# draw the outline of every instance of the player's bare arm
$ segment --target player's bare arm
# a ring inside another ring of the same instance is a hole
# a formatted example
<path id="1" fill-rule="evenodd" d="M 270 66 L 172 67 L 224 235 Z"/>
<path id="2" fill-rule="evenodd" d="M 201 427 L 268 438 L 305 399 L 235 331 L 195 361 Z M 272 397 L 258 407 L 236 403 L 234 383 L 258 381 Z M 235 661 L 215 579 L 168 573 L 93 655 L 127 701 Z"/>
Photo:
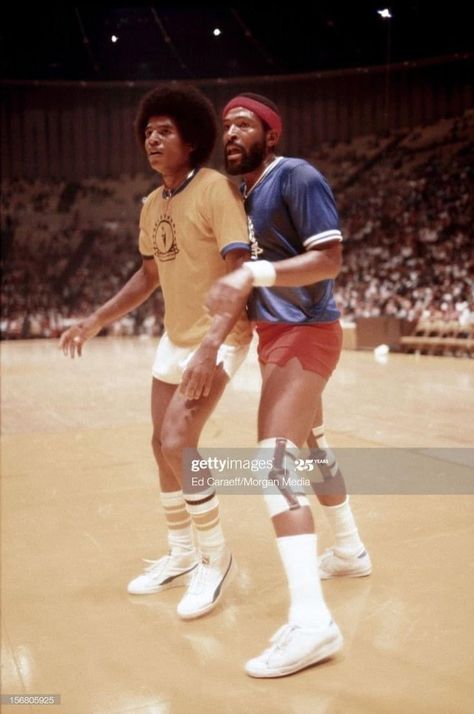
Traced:
<path id="1" fill-rule="evenodd" d="M 216 356 L 219 348 L 231 330 L 245 306 L 247 294 L 241 296 L 240 300 L 235 300 L 232 305 L 232 309 L 224 314 L 216 313 L 208 331 L 201 344 L 191 360 L 183 375 L 180 387 L 180 391 L 186 399 L 198 399 L 209 395 L 215 370 L 219 368 L 216 364 Z M 248 259 L 248 252 L 243 250 L 235 250 L 226 254 L 225 259 L 227 268 L 230 272 L 227 277 L 236 273 L 244 261 Z"/>
<path id="2" fill-rule="evenodd" d="M 313 284 L 320 281 L 337 277 L 342 265 L 342 248 L 339 242 L 320 249 L 315 249 L 301 255 L 269 264 L 269 282 L 264 284 L 286 287 L 295 287 Z M 248 263 L 216 282 L 209 293 L 206 304 L 211 314 L 224 314 L 231 313 L 242 300 L 247 298 L 253 286 L 259 284 L 249 268 L 268 261 L 258 261 L 254 263 Z"/>
<path id="3" fill-rule="evenodd" d="M 144 259 L 141 266 L 117 294 L 90 315 L 71 327 L 62 334 L 59 343 L 59 347 L 65 355 L 74 358 L 76 353 L 81 356 L 84 343 L 98 334 L 102 328 L 126 314 L 143 303 L 152 294 L 159 284 L 158 272 L 154 259 Z"/>
<path id="4" fill-rule="evenodd" d="M 274 285 L 284 287 L 298 287 L 304 285 L 310 285 L 328 279 L 335 279 L 339 273 L 342 266 L 342 247 L 340 242 L 318 249 L 314 249 L 304 254 L 273 263 L 272 264 L 275 269 L 276 275 Z"/>

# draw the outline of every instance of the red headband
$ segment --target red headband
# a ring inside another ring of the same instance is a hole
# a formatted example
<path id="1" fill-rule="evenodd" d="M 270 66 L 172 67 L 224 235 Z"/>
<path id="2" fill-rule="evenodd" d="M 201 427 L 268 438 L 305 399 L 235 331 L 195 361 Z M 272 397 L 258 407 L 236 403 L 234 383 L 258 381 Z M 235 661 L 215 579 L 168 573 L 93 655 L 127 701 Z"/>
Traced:
<path id="1" fill-rule="evenodd" d="M 282 123 L 281 118 L 276 112 L 266 105 L 252 98 L 239 95 L 229 101 L 223 111 L 223 118 L 228 112 L 228 111 L 236 107 L 242 107 L 251 111 L 267 124 L 270 128 L 276 130 L 277 134 L 277 142 L 282 132 Z"/>

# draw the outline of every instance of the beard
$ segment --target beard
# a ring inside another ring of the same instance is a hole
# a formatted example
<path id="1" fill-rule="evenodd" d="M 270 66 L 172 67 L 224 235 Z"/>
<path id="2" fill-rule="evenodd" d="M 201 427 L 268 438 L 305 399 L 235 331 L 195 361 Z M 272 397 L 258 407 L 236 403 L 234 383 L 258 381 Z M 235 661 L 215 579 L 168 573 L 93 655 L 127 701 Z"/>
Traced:
<path id="1" fill-rule="evenodd" d="M 260 141 L 253 144 L 248 151 L 241 146 L 236 144 L 241 152 L 240 158 L 236 156 L 230 159 L 226 154 L 225 156 L 225 167 L 228 174 L 233 175 L 245 174 L 256 170 L 264 161 L 266 154 L 266 147 L 264 141 Z"/>

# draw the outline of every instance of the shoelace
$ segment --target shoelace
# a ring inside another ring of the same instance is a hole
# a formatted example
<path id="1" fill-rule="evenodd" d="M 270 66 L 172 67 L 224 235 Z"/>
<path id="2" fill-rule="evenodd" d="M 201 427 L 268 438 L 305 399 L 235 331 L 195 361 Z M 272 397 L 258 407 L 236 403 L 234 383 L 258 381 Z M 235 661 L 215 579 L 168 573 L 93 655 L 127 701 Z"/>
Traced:
<path id="1" fill-rule="evenodd" d="M 360 556 L 365 554 L 365 549 L 358 555 L 349 555 L 345 556 L 340 554 L 336 552 L 334 548 L 329 548 L 324 551 L 321 557 L 321 564 L 328 560 L 332 558 L 343 562 L 348 560 L 350 561 L 355 558 L 359 558 Z"/>
<path id="2" fill-rule="evenodd" d="M 191 581 L 188 590 L 188 594 L 198 594 L 202 585 L 204 584 L 209 574 L 209 563 L 204 560 L 195 568 L 191 577 Z"/>
<path id="3" fill-rule="evenodd" d="M 335 555 L 334 550 L 333 548 L 326 548 L 321 557 L 321 560 L 326 559 L 331 556 L 333 556 Z"/>
<path id="4" fill-rule="evenodd" d="M 150 564 L 145 568 L 145 572 L 152 573 L 154 577 L 159 577 L 164 571 L 169 561 L 170 557 L 171 556 L 167 555 L 157 560 L 153 560 L 143 559 L 143 562 Z"/>
<path id="5" fill-rule="evenodd" d="M 287 643 L 298 626 L 286 623 L 273 635 L 270 641 L 273 645 L 266 651 L 268 654 L 279 649 L 283 648 Z"/>

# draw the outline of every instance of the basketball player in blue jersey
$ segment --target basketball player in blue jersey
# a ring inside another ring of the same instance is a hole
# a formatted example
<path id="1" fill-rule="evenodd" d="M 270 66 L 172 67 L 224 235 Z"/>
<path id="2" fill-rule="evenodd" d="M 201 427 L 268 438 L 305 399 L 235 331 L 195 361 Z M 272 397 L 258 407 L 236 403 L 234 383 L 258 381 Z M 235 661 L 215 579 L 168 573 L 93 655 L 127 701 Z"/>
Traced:
<path id="1" fill-rule="evenodd" d="M 244 295 L 248 297 L 249 316 L 254 321 L 259 340 L 258 352 L 262 373 L 262 388 L 258 417 L 259 447 L 274 450 L 276 462 L 281 454 L 303 446 L 306 440 L 310 446 L 327 449 L 322 422 L 322 392 L 339 359 L 342 343 L 342 332 L 333 295 L 333 282 L 341 267 L 341 236 L 338 217 L 331 189 L 321 174 L 304 160 L 275 156 L 275 150 L 283 127 L 277 107 L 262 95 L 246 93 L 232 99 L 223 111 L 225 161 L 228 174 L 243 176 L 241 190 L 249 222 L 253 259 L 216 283 L 209 294 L 207 305 L 212 313 L 229 314 Z M 277 544 L 289 584 L 290 608 L 288 622 L 273 637 L 269 648 L 246 664 L 246 672 L 253 677 L 276 677 L 288 675 L 336 654 L 342 646 L 342 636 L 325 603 L 319 578 L 368 575 L 371 570 L 370 559 L 359 536 L 337 464 L 332 461 L 331 470 L 336 484 L 330 495 L 319 496 L 335 533 L 335 545 L 318 560 L 314 524 L 307 496 L 282 492 L 264 495 L 277 537 Z"/>

